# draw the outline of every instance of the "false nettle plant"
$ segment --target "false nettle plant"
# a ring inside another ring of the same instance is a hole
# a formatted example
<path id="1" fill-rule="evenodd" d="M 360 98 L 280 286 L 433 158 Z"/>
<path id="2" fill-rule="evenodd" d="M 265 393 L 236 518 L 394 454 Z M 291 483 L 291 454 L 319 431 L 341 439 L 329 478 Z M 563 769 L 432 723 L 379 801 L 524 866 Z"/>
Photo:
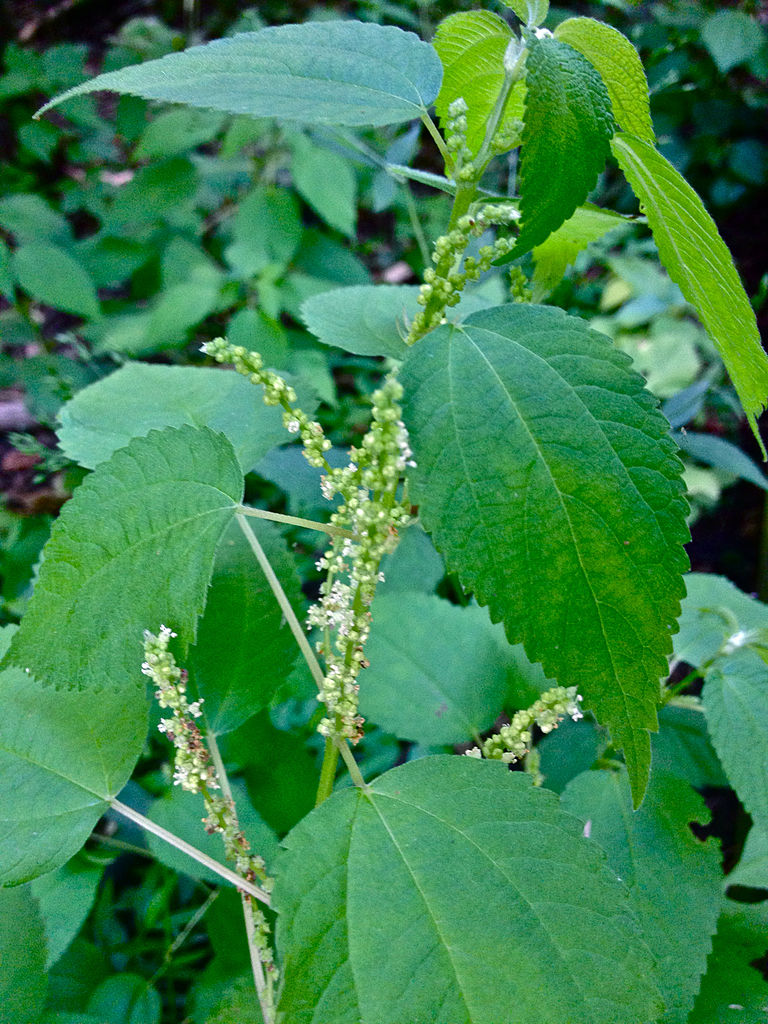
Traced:
<path id="1" fill-rule="evenodd" d="M 205 345 L 206 366 L 128 365 L 76 396 L 61 412 L 61 446 L 91 472 L 56 522 L 25 617 L 4 635 L 2 748 L 4 820 L 0 846 L 5 913 L 44 934 L 36 878 L 62 870 L 109 808 L 132 818 L 241 890 L 254 982 L 235 979 L 229 997 L 241 1020 L 386 1024 L 629 1024 L 765 1020 L 768 986 L 754 965 L 766 950 L 766 905 L 727 899 L 716 841 L 697 838 L 709 815 L 696 789 L 731 784 L 754 821 L 741 862 L 726 883 L 768 889 L 768 694 L 765 663 L 768 610 L 718 578 L 686 573 L 687 507 L 676 445 L 654 399 L 624 354 L 584 322 L 540 302 L 581 249 L 629 220 L 649 225 L 666 269 L 702 321 L 724 362 L 753 431 L 768 394 L 768 367 L 751 309 L 726 248 L 696 194 L 656 148 L 643 69 L 630 41 L 608 25 L 577 16 L 546 30 L 547 0 L 508 0 L 520 27 L 483 10 L 449 16 L 429 44 L 400 29 L 352 21 L 324 21 L 248 32 L 100 76 L 52 102 L 100 89 L 300 125 L 371 152 L 354 130 L 421 120 L 442 156 L 444 175 L 387 163 L 396 182 L 416 181 L 452 196 L 451 214 L 419 286 L 345 286 L 308 298 L 303 317 L 321 343 L 388 360 L 366 433 L 341 461 L 314 415 L 313 391 L 266 368 L 259 354 L 221 338 Z M 225 762 L 227 738 L 256 713 L 295 693 L 294 647 L 316 685 L 323 753 L 315 806 L 274 850 L 247 839 Z M 150 706 L 142 672 L 162 707 L 159 727 L 175 750 L 174 783 L 202 796 L 206 831 L 222 835 L 230 869 L 118 800 L 145 744 Z M 244 474 L 293 434 L 316 477 L 329 513 L 319 522 L 244 505 Z M 295 567 L 279 528 L 316 529 L 328 542 L 316 565 L 324 578 L 304 624 Z M 586 201 L 611 153 L 640 201 L 641 218 L 626 218 Z M 406 763 L 377 775 L 355 757 L 370 722 L 415 747 Z M 500 195 L 482 185 L 489 164 L 519 148 L 516 194 Z M 511 264 L 511 301 L 492 306 L 472 284 L 489 269 Z M 459 606 L 435 595 L 435 547 L 472 600 Z M 24 1020 L 55 1020 L 32 985 Z M 669 686 L 670 658 L 693 669 L 680 685 Z M 693 677 L 705 680 L 701 696 L 679 695 Z"/>

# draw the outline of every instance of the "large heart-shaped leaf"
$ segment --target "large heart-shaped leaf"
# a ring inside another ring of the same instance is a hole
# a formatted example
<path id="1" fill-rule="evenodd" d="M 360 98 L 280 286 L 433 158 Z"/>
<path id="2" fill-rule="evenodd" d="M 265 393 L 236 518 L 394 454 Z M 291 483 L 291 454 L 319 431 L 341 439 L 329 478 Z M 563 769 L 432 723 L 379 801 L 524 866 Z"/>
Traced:
<path id="1" fill-rule="evenodd" d="M 42 108 L 41 112 L 71 97 L 98 90 L 107 90 L 258 117 L 272 117 L 311 124 L 358 125 L 382 125 L 415 119 L 436 99 L 443 71 L 435 49 L 413 34 L 394 27 L 351 21 L 326 21 L 270 27 L 257 32 L 244 32 L 151 61 L 107 73 L 72 88 Z"/>
<path id="2" fill-rule="evenodd" d="M 660 1008 L 649 953 L 639 936 L 624 889 L 606 868 L 597 846 L 581 837 L 581 824 L 559 808 L 557 797 L 498 764 L 466 758 L 432 757 L 389 771 L 364 793 L 347 789 L 338 793 L 304 819 L 286 839 L 287 853 L 278 863 L 274 905 L 278 912 L 278 945 L 285 964 L 285 986 L 281 1006 L 289 1023 L 382 1024 L 501 1024 L 610 1024 L 655 1020 Z"/>
<path id="3" fill-rule="evenodd" d="M 35 590 L 6 660 L 25 669 L 44 683 L 126 693 L 142 683 L 140 671 L 143 629 L 169 625 L 186 642 L 194 641 L 196 622 L 205 602 L 217 543 L 242 498 L 243 476 L 228 439 L 206 428 L 184 427 L 153 432 L 118 451 L 82 484 L 55 523 Z"/>
<path id="4" fill-rule="evenodd" d="M 511 305 L 473 314 L 462 326 L 438 328 L 412 349 L 403 367 L 404 415 L 418 467 L 411 474 L 411 494 L 421 507 L 421 519 L 449 564 L 497 620 L 503 619 L 511 643 L 524 642 L 527 654 L 563 685 L 576 685 L 625 752 L 636 802 L 642 794 L 650 761 L 649 729 L 655 729 L 659 678 L 665 673 L 683 586 L 686 505 L 680 475 L 682 469 L 664 419 L 625 356 L 583 322 L 551 308 Z"/>

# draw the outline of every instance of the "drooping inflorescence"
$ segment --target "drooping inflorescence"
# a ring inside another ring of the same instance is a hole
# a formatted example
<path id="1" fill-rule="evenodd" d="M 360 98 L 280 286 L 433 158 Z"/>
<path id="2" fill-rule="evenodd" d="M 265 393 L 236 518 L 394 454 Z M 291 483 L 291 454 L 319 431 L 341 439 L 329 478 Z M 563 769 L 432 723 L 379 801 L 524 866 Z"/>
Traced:
<path id="1" fill-rule="evenodd" d="M 545 691 L 530 708 L 517 711 L 508 725 L 504 726 L 496 733 L 485 739 L 480 747 L 476 747 L 467 752 L 468 756 L 481 757 L 500 760 L 506 763 L 513 763 L 521 759 L 530 751 L 533 727 L 537 726 L 544 733 L 550 733 L 567 715 L 575 721 L 583 717 L 580 704 L 582 698 L 577 694 L 576 687 L 564 687 L 558 686 Z"/>

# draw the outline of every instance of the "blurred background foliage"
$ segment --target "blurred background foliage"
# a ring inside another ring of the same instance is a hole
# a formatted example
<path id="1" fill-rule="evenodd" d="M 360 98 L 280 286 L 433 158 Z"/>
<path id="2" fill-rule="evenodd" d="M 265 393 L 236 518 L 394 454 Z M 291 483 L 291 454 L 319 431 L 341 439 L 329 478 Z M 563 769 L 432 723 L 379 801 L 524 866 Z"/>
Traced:
<path id="1" fill-rule="evenodd" d="M 264 354 L 267 364 L 293 375 L 316 395 L 321 420 L 340 450 L 366 428 L 370 396 L 387 364 L 320 345 L 303 326 L 300 304 L 311 296 L 344 284 L 416 283 L 448 215 L 446 197 L 391 179 L 383 169 L 384 160 L 441 171 L 435 147 L 415 129 L 392 128 L 346 137 L 110 95 L 82 96 L 37 122 L 31 116 L 45 99 L 97 72 L 147 60 L 217 36 L 285 22 L 349 16 L 413 29 L 429 39 L 441 17 L 473 3 L 378 0 L 333 3 L 166 0 L 69 0 L 47 3 L 6 0 L 0 14 L 0 341 L 0 622 L 16 622 L 22 614 L 52 519 L 85 473 L 56 448 L 57 415 L 79 391 L 133 359 L 199 366 L 199 344 L 220 334 Z M 587 318 L 629 354 L 663 404 L 686 459 L 693 537 L 689 550 L 695 570 L 724 573 L 745 590 L 768 596 L 768 544 L 764 500 L 768 484 L 719 359 L 676 286 L 665 275 L 643 226 L 621 227 L 580 253 L 544 299 Z M 147 861 L 138 830 L 107 820 L 103 834 L 56 878 L 70 915 L 54 940 L 49 1003 L 64 1011 L 89 1010 L 109 1021 L 252 1020 L 233 977 L 247 968 L 247 953 L 229 942 L 232 893 L 210 894 L 210 879 L 178 876 L 164 863 Z M 654 122 L 662 151 L 700 192 L 732 251 L 766 335 L 768 307 L 768 3 L 683 0 L 649 3 L 605 2 L 551 8 L 548 26 L 575 13 L 597 16 L 621 29 L 638 47 L 648 72 Z M 263 829 L 267 845 L 305 814 L 316 776 L 311 719 L 315 708 L 299 672 L 289 701 L 256 716 L 227 738 L 226 758 L 241 768 L 249 793 L 261 793 L 252 828 Z M 316 479 L 291 446 L 274 449 L 248 478 L 249 498 L 297 515 L 319 513 Z M 164 802 L 164 822 L 183 831 L 179 800 L 169 798 L 163 748 L 151 745 L 126 798 L 140 811 Z M 459 603 L 467 601 L 424 535 L 415 532 L 400 554 L 400 570 Z M 382 771 L 403 757 L 401 742 L 375 729 L 362 744 L 366 771 Z M 636 209 L 623 179 L 609 166 L 591 199 L 629 213 Z M 287 530 L 308 596 L 315 585 L 315 537 Z M 478 301 L 512 300 L 508 278 L 495 271 L 480 285 Z M 514 158 L 493 165 L 488 185 L 514 191 Z M 293 767 L 277 777 L 278 749 Z M 530 279 L 534 270 L 528 256 L 519 269 Z M 214 1016 L 225 999 L 231 1016 Z"/>

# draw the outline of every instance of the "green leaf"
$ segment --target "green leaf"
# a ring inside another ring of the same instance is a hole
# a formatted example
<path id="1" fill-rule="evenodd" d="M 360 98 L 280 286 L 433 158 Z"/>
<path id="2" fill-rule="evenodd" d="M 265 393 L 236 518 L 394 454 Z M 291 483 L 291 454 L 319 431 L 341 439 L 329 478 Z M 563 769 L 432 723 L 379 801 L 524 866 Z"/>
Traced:
<path id="1" fill-rule="evenodd" d="M 299 649 L 273 594 L 237 522 L 233 522 L 225 533 L 217 551 L 213 576 L 204 614 L 199 624 L 197 644 L 189 651 L 188 666 L 193 680 L 205 702 L 206 727 L 219 735 L 237 728 L 251 716 L 268 705 L 291 673 Z M 293 606 L 298 610 L 301 606 L 300 584 L 295 565 L 278 530 L 270 523 L 249 519 L 250 523 Z M 233 632 L 232 623 L 239 623 Z"/>
<path id="2" fill-rule="evenodd" d="M 109 376 L 82 390 L 60 410 L 59 444 L 63 452 L 81 465 L 92 468 L 105 460 L 135 437 L 146 435 L 150 430 L 182 426 L 209 427 L 228 438 L 244 471 L 249 471 L 273 446 L 287 439 L 279 410 L 265 405 L 258 389 L 240 375 L 213 368 L 168 366 L 140 363 L 129 363 Z"/>
<path id="3" fill-rule="evenodd" d="M 58 691 L 44 685 L 15 667 L 0 672 L 0 698 L 4 707 L 13 708 L 13 714 L 0 717 L 0 784 L 3 788 L 3 827 L 0 833 L 0 884 L 13 885 L 54 870 L 67 862 L 84 843 L 97 822 L 130 777 L 146 738 L 147 707 L 143 690 L 106 687 L 95 702 L 92 693 L 80 690 Z M 3 653 L 14 627 L 7 627 L 1 634 Z"/>
<path id="4" fill-rule="evenodd" d="M 87 1011 L 107 1024 L 160 1024 L 161 1012 L 161 999 L 156 989 L 141 975 L 124 972 L 110 977 L 100 984 L 89 999 Z"/>
<path id="5" fill-rule="evenodd" d="M 659 711 L 659 730 L 652 738 L 652 758 L 654 771 L 660 770 L 683 778 L 696 789 L 708 787 L 728 787 L 728 782 L 710 740 L 703 708 L 698 703 L 691 707 L 668 704 Z"/>
<path id="6" fill-rule="evenodd" d="M 520 193 L 521 231 L 512 253 L 499 262 L 508 262 L 540 244 L 572 216 L 594 186 L 607 158 L 614 124 L 608 92 L 599 74 L 588 60 L 571 47 L 553 38 L 531 40 L 527 64 L 527 88 L 520 161 Z"/>
<path id="7" fill-rule="evenodd" d="M 12 304 L 15 298 L 14 291 L 14 280 L 12 266 L 12 257 L 9 249 L 5 242 L 0 239 L 0 296 L 4 297 Z"/>
<path id="8" fill-rule="evenodd" d="M 719 851 L 714 839 L 705 844 L 696 839 L 688 824 L 693 821 L 706 825 L 710 814 L 702 799 L 683 780 L 654 770 L 643 805 L 634 815 L 626 772 L 589 771 L 568 783 L 562 798 L 564 808 L 589 823 L 589 834 L 607 852 L 609 866 L 629 888 L 641 925 L 642 936 L 658 961 L 654 975 L 665 998 L 667 1010 L 659 1019 L 660 1024 L 685 1024 L 703 973 L 721 905 L 722 880 Z"/>
<path id="9" fill-rule="evenodd" d="M 745 12 L 738 10 L 721 10 L 709 16 L 704 22 L 701 29 L 701 39 L 721 72 L 726 73 L 735 67 L 748 61 L 758 53 L 765 43 L 766 35 L 760 25 Z"/>
<path id="10" fill-rule="evenodd" d="M 728 250 L 698 196 L 670 163 L 646 142 L 625 134 L 617 134 L 612 143 L 614 154 L 639 200 L 651 227 L 664 266 L 687 300 L 693 305 L 722 358 L 740 398 L 748 420 L 765 456 L 765 451 L 757 429 L 756 418 L 765 406 L 768 393 L 768 358 L 762 349 L 755 317 Z"/>
<path id="11" fill-rule="evenodd" d="M 334 1024 L 401 1024 L 405 1020 L 428 1024 L 496 1024 L 514 1019 L 516 1024 L 604 1024 L 655 1019 L 660 1007 L 650 975 L 650 955 L 638 936 L 625 893 L 603 863 L 596 845 L 581 838 L 579 823 L 561 810 L 554 795 L 532 786 L 530 779 L 496 764 L 455 757 L 431 757 L 406 764 L 380 777 L 365 794 L 349 789 L 338 792 L 303 820 L 285 841 L 287 852 L 279 861 L 274 903 L 278 913 L 277 938 L 286 973 L 281 1009 L 292 1024 L 334 1020 Z"/>
<path id="12" fill-rule="evenodd" d="M 152 805 L 148 813 L 149 820 L 164 828 L 221 864 L 232 867 L 226 860 L 222 835 L 207 833 L 202 823 L 205 813 L 202 795 L 190 793 L 175 785 Z M 253 853 L 260 855 L 271 865 L 277 854 L 277 838 L 253 807 L 241 780 L 235 780 L 232 785 L 232 793 L 240 826 L 251 845 Z M 224 884 L 217 873 L 148 831 L 147 840 L 149 848 L 155 858 L 172 870 L 215 885 Z"/>
<path id="13" fill-rule="evenodd" d="M 561 793 L 567 784 L 578 775 L 590 769 L 604 748 L 605 742 L 601 743 L 601 732 L 589 718 L 576 721 L 566 718 L 557 729 L 542 737 L 535 749 L 539 757 L 539 770 L 543 776 L 543 785 L 554 792 Z"/>
<path id="14" fill-rule="evenodd" d="M 418 286 L 394 285 L 357 285 L 321 293 L 306 299 L 301 308 L 302 316 L 307 327 L 323 344 L 335 346 L 358 355 L 382 355 L 401 360 L 407 350 L 404 341 L 408 323 L 413 319 L 420 308 L 416 300 L 419 293 Z"/>
<path id="15" fill-rule="evenodd" d="M 394 552 L 384 556 L 380 566 L 385 578 L 379 585 L 376 594 L 381 595 L 404 591 L 417 591 L 425 593 L 432 593 L 445 574 L 445 567 L 441 558 L 428 536 L 418 524 L 413 524 L 403 532 Z"/>
<path id="16" fill-rule="evenodd" d="M 404 414 L 418 466 L 410 473 L 412 499 L 421 506 L 420 518 L 449 564 L 497 620 L 502 618 L 511 643 L 524 642 L 527 654 L 562 685 L 575 685 L 625 752 L 636 801 L 640 801 L 650 762 L 649 729 L 655 729 L 659 678 L 667 673 L 666 659 L 683 589 L 685 512 L 680 463 L 656 403 L 610 342 L 580 321 L 552 308 L 511 305 L 471 315 L 460 328 L 440 327 L 411 350 L 403 368 Z"/>
<path id="17" fill-rule="evenodd" d="M 674 638 L 674 651 L 677 658 L 697 668 L 701 668 L 715 657 L 726 640 L 734 634 L 740 632 L 768 630 L 768 606 L 740 591 L 726 578 L 711 574 L 691 573 L 685 576 L 687 595 L 682 603 L 679 621 L 679 631 Z"/>
<path id="18" fill-rule="evenodd" d="M 700 462 L 725 471 L 750 482 L 763 489 L 768 491 L 768 479 L 751 458 L 734 444 L 718 436 L 688 431 L 686 430 L 674 435 L 676 442 L 685 453 Z"/>
<path id="19" fill-rule="evenodd" d="M 656 141 L 651 120 L 648 86 L 640 57 L 632 43 L 619 31 L 608 24 L 584 17 L 569 18 L 560 23 L 555 30 L 555 36 L 581 53 L 599 72 L 607 88 L 616 122 L 620 128 L 652 144 Z"/>
<path id="20" fill-rule="evenodd" d="M 753 825 L 749 832 L 739 861 L 735 868 L 726 878 L 726 884 L 747 887 L 768 889 L 768 829 L 761 828 Z"/>
<path id="21" fill-rule="evenodd" d="M 225 251 L 225 258 L 245 279 L 270 267 L 282 273 L 299 248 L 303 231 L 298 203 L 294 195 L 284 189 L 257 185 L 240 203 L 231 225 L 232 242 Z"/>
<path id="22" fill-rule="evenodd" d="M 375 624 L 365 652 L 370 664 L 361 681 L 361 713 L 391 734 L 427 745 L 446 745 L 470 741 L 491 726 L 502 710 L 507 689 L 508 647 L 501 627 L 490 624 L 487 611 L 476 606 L 458 607 L 432 594 L 398 593 L 377 597 L 371 609 Z"/>
<path id="23" fill-rule="evenodd" d="M 542 24 L 546 18 L 549 8 L 549 0 L 501 0 L 505 5 L 513 10 L 520 20 L 528 27 L 534 28 Z"/>
<path id="24" fill-rule="evenodd" d="M 314 144 L 304 135 L 296 134 L 291 138 L 292 160 L 291 168 L 294 184 L 298 192 L 323 220 L 331 227 L 351 238 L 355 235 L 357 212 L 357 184 L 354 172 L 348 160 L 337 153 Z"/>
<path id="25" fill-rule="evenodd" d="M 381 125 L 416 119 L 434 100 L 440 87 L 441 66 L 432 46 L 397 28 L 350 21 L 325 21 L 271 27 L 258 32 L 245 32 L 155 60 L 104 74 L 67 91 L 42 108 L 37 115 L 70 97 L 99 90 L 108 90 L 256 117 L 269 117 L 312 124 L 357 125 Z"/>
<path id="26" fill-rule="evenodd" d="M 472 11 L 452 14 L 441 22 L 435 35 L 434 44 L 444 67 L 443 82 L 435 104 L 436 111 L 444 126 L 451 102 L 462 97 L 467 104 L 467 143 L 473 154 L 477 153 L 483 141 L 488 119 L 499 95 L 504 79 L 503 57 L 513 35 L 503 19 L 489 11 Z M 513 122 L 522 119 L 525 85 L 521 82 L 514 87 L 508 100 L 500 127 L 509 128 Z"/>
<path id="27" fill-rule="evenodd" d="M 166 625 L 178 632 L 182 642 L 193 642 L 211 576 L 216 545 L 242 497 L 243 476 L 229 441 L 207 428 L 180 427 L 137 438 L 98 467 L 75 492 L 54 525 L 36 587 L 18 633 L 14 636 L 7 661 L 28 670 L 46 683 L 60 687 L 131 693 L 140 683 L 142 631 Z"/>
<path id="28" fill-rule="evenodd" d="M 199 185 L 198 174 L 190 160 L 182 157 L 174 157 L 140 168 L 128 183 L 119 187 L 104 217 L 105 230 L 120 235 L 127 229 L 135 231 L 137 226 L 160 220 L 172 220 L 193 199 Z"/>
<path id="29" fill-rule="evenodd" d="M 707 673 L 703 696 L 703 702 L 712 741 L 731 784 L 757 827 L 768 830 L 768 667 L 758 654 L 748 649 L 739 649 L 725 659 L 719 659 Z"/>
<path id="30" fill-rule="evenodd" d="M 535 302 L 549 292 L 562 280 L 568 266 L 573 263 L 577 255 L 591 243 L 597 241 L 611 231 L 621 231 L 627 228 L 627 221 L 618 214 L 588 204 L 577 209 L 575 213 L 542 243 L 533 249 L 535 267 L 533 278 Z"/>
<path id="31" fill-rule="evenodd" d="M 740 1024 L 764 1024 L 768 997 L 768 985 L 755 962 L 764 958 L 768 944 L 768 903 L 753 905 L 727 901 L 726 908 L 720 918 L 707 971 L 688 1024 L 724 1024 L 729 1021 Z"/>
<path id="32" fill-rule="evenodd" d="M 48 970 L 58 960 L 80 929 L 92 906 L 103 874 L 103 865 L 91 863 L 83 857 L 75 857 L 58 869 L 36 878 L 31 884 L 31 889 L 39 903 L 43 919 L 46 938 Z"/>
<path id="33" fill-rule="evenodd" d="M 180 108 L 161 113 L 147 125 L 134 151 L 135 159 L 162 158 L 186 153 L 200 145 L 209 142 L 215 138 L 226 122 L 222 114 L 210 111 Z"/>
<path id="34" fill-rule="evenodd" d="M 47 242 L 32 242 L 22 244 L 16 251 L 13 258 L 13 273 L 18 285 L 35 300 L 58 309 L 89 319 L 98 318 L 100 311 L 98 297 L 94 283 L 87 271 L 70 255 L 59 247 Z"/>
<path id="35" fill-rule="evenodd" d="M 72 242 L 72 232 L 64 216 L 52 209 L 43 198 L 35 193 L 16 193 L 0 198 L 0 227 L 13 235 L 18 245 L 28 242 L 49 241 L 53 244 L 66 246 Z"/>
<path id="36" fill-rule="evenodd" d="M 36 1024 L 46 1001 L 47 981 L 45 965 L 46 949 L 43 924 L 37 902 L 27 886 L 13 889 L 0 889 L 0 1002 L 3 1024 Z"/>

